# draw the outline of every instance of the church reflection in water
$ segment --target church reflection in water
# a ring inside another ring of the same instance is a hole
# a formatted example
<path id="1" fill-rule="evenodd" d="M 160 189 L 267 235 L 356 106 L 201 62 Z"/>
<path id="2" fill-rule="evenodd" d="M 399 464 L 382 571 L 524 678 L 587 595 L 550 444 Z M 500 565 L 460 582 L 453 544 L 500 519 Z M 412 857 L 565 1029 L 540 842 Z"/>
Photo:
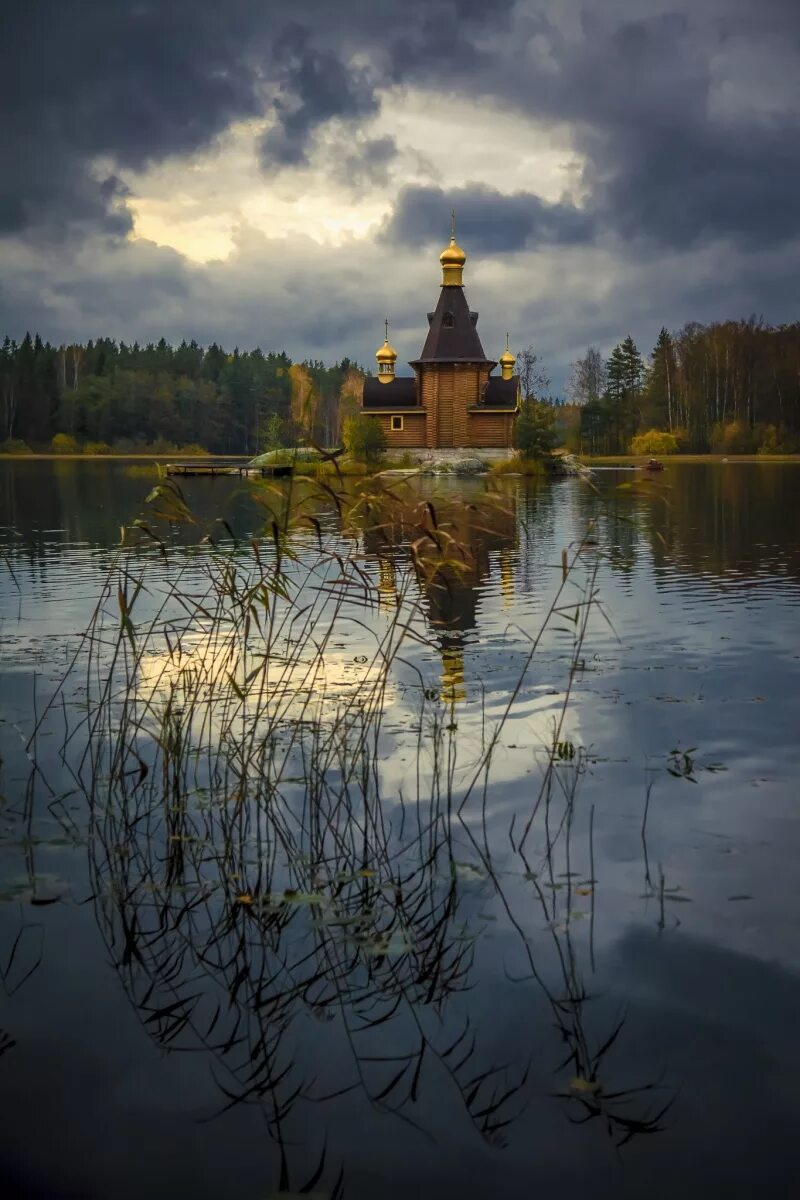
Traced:
<path id="1" fill-rule="evenodd" d="M 410 561 L 421 597 L 423 611 L 441 657 L 441 698 L 447 702 L 460 702 L 466 698 L 465 653 L 478 628 L 485 589 L 496 584 L 505 608 L 512 608 L 515 585 L 514 561 L 518 551 L 519 531 L 516 490 L 507 489 L 501 493 L 477 490 L 468 498 L 442 495 L 420 503 L 419 498 L 392 501 L 388 519 L 363 528 L 364 552 L 378 562 L 378 606 L 389 615 L 399 607 L 399 575 Z"/>

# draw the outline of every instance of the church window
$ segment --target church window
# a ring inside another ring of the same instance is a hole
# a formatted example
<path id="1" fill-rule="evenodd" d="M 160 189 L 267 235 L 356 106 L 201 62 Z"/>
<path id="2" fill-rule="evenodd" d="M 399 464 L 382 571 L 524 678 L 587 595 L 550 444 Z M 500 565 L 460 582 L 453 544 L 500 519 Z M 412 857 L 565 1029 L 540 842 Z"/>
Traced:
<path id="1" fill-rule="evenodd" d="M 453 313 L 449 311 L 444 313 L 442 322 L 443 328 L 453 328 L 454 322 Z"/>

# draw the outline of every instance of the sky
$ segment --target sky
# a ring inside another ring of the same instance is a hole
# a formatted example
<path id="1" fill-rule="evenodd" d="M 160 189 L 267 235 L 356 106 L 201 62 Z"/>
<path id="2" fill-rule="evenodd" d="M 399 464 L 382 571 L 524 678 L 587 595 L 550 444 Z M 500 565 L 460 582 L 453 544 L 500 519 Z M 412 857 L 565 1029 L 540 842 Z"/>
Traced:
<path id="1" fill-rule="evenodd" d="M 464 283 L 488 354 L 533 344 L 559 391 L 572 360 L 594 343 L 606 353 L 629 332 L 647 353 L 661 328 L 752 315 L 777 323 L 798 319 L 800 252 L 800 5 L 797 0 L 375 0 L 27 0 L 0 0 L 0 332 L 19 338 L 29 329 L 58 344 L 102 335 L 143 342 L 160 338 L 286 350 L 294 359 L 350 357 L 371 366 L 386 315 L 401 364 L 419 353 L 440 281 L 438 254 L 447 241 L 453 206 L 467 260 Z"/>

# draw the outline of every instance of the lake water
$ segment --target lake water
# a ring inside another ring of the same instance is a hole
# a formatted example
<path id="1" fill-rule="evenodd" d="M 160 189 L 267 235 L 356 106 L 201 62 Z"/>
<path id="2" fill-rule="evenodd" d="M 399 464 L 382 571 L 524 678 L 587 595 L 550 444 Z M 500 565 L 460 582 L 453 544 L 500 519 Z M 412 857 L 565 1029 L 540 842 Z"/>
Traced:
<path id="1" fill-rule="evenodd" d="M 388 513 L 366 503 L 341 513 L 336 489 L 305 497 L 306 516 L 280 548 L 297 617 L 279 628 L 270 665 L 232 658 L 218 619 L 220 563 L 234 564 L 251 646 L 266 638 L 264 612 L 279 623 L 286 597 L 257 590 L 274 566 L 284 484 L 261 488 L 226 479 L 185 481 L 194 523 L 153 536 L 129 529 L 154 481 L 148 468 L 120 462 L 0 462 L 0 1105 L 0 1195 L 77 1198 L 361 1197 L 528 1196 L 538 1188 L 617 1197 L 793 1195 L 800 1180 L 792 1137 L 800 1107 L 800 943 L 798 773 L 800 653 L 800 464 L 673 464 L 649 483 L 627 470 L 597 472 L 594 481 L 476 480 L 398 482 Z M 281 709 L 268 737 L 256 731 L 255 684 Z M 210 676 L 233 679 L 226 708 L 207 707 Z M 384 675 L 377 660 L 390 631 L 405 637 Z M 135 700 L 118 683 L 135 659 Z M 314 671 L 295 658 L 321 640 Z M 100 601 L 93 644 L 80 640 Z M 441 570 L 426 573 L 431 545 Z"/>

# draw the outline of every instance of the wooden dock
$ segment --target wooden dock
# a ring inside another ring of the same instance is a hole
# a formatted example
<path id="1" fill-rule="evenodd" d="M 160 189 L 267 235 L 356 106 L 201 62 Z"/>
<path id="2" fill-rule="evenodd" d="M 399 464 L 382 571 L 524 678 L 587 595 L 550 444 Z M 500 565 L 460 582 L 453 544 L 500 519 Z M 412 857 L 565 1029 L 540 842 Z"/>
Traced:
<path id="1" fill-rule="evenodd" d="M 198 458 L 166 464 L 167 476 L 236 476 L 243 478 L 252 476 L 259 477 L 285 477 L 292 475 L 293 467 L 289 464 L 273 464 L 254 467 L 241 460 L 214 458 Z"/>

